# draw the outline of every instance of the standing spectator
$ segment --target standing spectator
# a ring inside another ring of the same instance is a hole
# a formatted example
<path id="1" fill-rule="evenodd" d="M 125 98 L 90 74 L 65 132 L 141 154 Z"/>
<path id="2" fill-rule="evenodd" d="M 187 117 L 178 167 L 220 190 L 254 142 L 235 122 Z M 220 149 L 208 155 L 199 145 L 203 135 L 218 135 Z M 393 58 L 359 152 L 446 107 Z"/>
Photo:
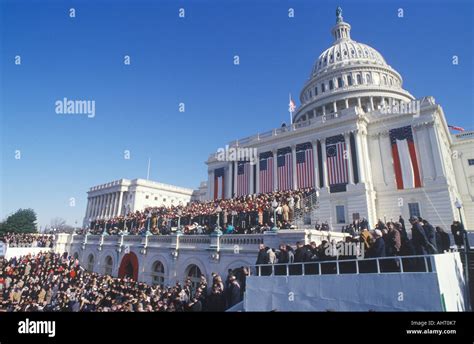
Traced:
<path id="1" fill-rule="evenodd" d="M 409 220 L 412 226 L 412 242 L 414 247 L 415 253 L 415 254 L 420 255 L 426 255 L 428 252 L 428 245 L 429 243 L 424 230 L 422 226 L 419 222 L 418 218 L 414 217 L 413 217 Z"/>
<path id="2" fill-rule="evenodd" d="M 386 250 L 387 256 L 396 256 L 400 255 L 401 245 L 401 234 L 396 228 L 395 224 L 391 221 L 388 225 L 388 232 L 386 236 L 386 242 L 385 240 Z"/>
<path id="3" fill-rule="evenodd" d="M 375 241 L 369 252 L 369 257 L 375 258 L 378 257 L 385 257 L 386 255 L 385 248 L 385 244 L 381 230 L 377 229 L 374 231 L 374 235 Z"/>
<path id="4" fill-rule="evenodd" d="M 450 250 L 451 243 L 450 239 L 449 234 L 444 231 L 441 227 L 437 226 L 436 229 L 436 238 L 437 248 L 439 253 L 443 253 Z"/>
<path id="5" fill-rule="evenodd" d="M 436 232 L 434 228 L 428 221 L 423 219 L 422 221 L 424 230 L 429 243 L 428 248 L 428 253 L 430 254 L 434 254 L 438 253 L 437 250 L 436 236 Z"/>
<path id="6" fill-rule="evenodd" d="M 454 221 L 452 225 L 451 226 L 451 231 L 453 235 L 455 244 L 456 246 L 460 247 L 464 245 L 464 234 L 465 230 L 463 224 L 458 221 Z"/>
<path id="7" fill-rule="evenodd" d="M 231 274 L 230 281 L 230 285 L 226 292 L 227 294 L 227 308 L 231 308 L 232 307 L 241 301 L 241 289 L 239 284 L 235 276 Z"/>

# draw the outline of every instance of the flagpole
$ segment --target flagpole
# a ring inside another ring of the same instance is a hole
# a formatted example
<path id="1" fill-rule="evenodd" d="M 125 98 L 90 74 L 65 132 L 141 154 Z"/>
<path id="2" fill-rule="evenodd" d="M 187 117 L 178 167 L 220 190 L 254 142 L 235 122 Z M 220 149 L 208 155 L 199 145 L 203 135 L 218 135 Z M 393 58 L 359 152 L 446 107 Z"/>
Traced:
<path id="1" fill-rule="evenodd" d="M 148 160 L 147 176 L 147 180 L 149 180 L 150 168 L 150 157 Z"/>
<path id="2" fill-rule="evenodd" d="M 293 123 L 292 120 L 291 104 L 291 93 L 289 93 L 289 105 L 290 121 L 290 125 L 291 127 Z"/>

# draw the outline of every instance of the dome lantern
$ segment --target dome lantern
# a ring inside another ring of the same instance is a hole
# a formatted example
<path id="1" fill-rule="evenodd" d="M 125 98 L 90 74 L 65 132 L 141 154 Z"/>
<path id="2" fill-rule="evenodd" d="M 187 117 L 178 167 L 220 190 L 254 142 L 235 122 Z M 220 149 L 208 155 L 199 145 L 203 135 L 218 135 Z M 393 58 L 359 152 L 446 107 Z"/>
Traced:
<path id="1" fill-rule="evenodd" d="M 347 23 L 343 21 L 342 12 L 341 6 L 336 9 L 336 24 L 332 29 L 332 33 L 334 38 L 336 42 L 342 40 L 346 40 L 344 39 L 350 40 L 350 34 L 351 26 Z"/>

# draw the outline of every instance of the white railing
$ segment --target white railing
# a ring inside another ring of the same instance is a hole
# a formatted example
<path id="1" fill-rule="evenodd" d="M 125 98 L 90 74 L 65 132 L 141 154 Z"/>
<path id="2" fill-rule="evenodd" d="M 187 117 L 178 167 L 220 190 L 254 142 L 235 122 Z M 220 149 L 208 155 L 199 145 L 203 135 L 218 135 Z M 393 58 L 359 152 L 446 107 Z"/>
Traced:
<path id="1" fill-rule="evenodd" d="M 276 276 L 305 275 L 345 274 L 382 273 L 428 273 L 435 272 L 434 255 L 425 255 L 423 256 L 399 256 L 361 259 L 345 259 L 283 264 L 266 264 L 256 265 L 251 268 L 257 276 Z"/>

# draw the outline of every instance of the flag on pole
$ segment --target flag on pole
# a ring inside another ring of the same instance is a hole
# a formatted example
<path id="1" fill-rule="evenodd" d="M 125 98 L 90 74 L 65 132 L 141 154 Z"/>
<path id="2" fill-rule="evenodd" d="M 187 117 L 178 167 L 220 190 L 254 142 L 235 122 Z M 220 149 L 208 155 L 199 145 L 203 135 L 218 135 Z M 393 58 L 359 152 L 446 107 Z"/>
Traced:
<path id="1" fill-rule="evenodd" d="M 293 113 L 295 112 L 296 108 L 296 104 L 292 97 L 291 98 L 291 94 L 289 94 L 289 110 L 288 108 L 290 115 L 290 125 L 294 124 L 293 123 Z"/>
<path id="2" fill-rule="evenodd" d="M 294 100 L 292 98 L 290 93 L 289 100 L 289 112 L 291 113 L 295 112 L 296 106 L 296 104 Z"/>
<path id="3" fill-rule="evenodd" d="M 219 199 L 223 199 L 225 198 L 224 191 L 224 168 L 214 169 L 214 200 Z"/>
<path id="4" fill-rule="evenodd" d="M 421 187 L 421 181 L 417 158 L 411 125 L 390 130 L 389 133 L 391 143 L 393 160 L 396 180 L 397 189 L 405 189 Z"/>
<path id="5" fill-rule="evenodd" d="M 245 196 L 249 194 L 250 168 L 250 163 L 246 161 L 239 161 L 238 163 L 237 180 L 237 197 Z"/>
<path id="6" fill-rule="evenodd" d="M 259 170 L 259 174 L 260 192 L 263 193 L 267 193 L 272 192 L 274 188 L 273 171 L 273 152 L 268 152 L 260 154 Z"/>
<path id="7" fill-rule="evenodd" d="M 346 147 L 344 137 L 341 135 L 337 135 L 326 139 L 326 149 L 327 165 L 329 184 L 330 186 L 335 185 L 348 183 L 348 167 L 346 155 Z"/>
<path id="8" fill-rule="evenodd" d="M 459 131 L 463 132 L 461 131 L 465 131 L 465 129 L 461 127 L 458 126 L 448 125 L 449 128 L 453 130 Z"/>
<path id="9" fill-rule="evenodd" d="M 278 189 L 280 191 L 284 191 L 293 189 L 292 181 L 293 177 L 292 156 L 291 147 L 286 149 L 279 149 L 277 154 L 277 167 Z"/>
<path id="10" fill-rule="evenodd" d="M 297 184 L 298 188 L 310 188 L 314 187 L 314 167 L 313 150 L 311 144 L 307 145 L 302 144 L 296 147 L 296 162 Z"/>

